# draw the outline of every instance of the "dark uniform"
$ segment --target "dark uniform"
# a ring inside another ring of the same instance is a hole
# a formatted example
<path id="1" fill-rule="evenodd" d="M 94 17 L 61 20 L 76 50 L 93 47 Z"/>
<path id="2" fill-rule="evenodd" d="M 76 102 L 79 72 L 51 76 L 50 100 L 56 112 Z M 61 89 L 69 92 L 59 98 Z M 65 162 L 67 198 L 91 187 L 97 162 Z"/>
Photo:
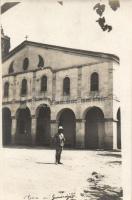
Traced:
<path id="1" fill-rule="evenodd" d="M 55 136 L 54 138 L 56 151 L 55 160 L 56 158 L 56 164 L 63 164 L 60 162 L 61 156 L 61 154 L 64 146 L 65 138 L 63 132 L 63 127 L 60 126 L 58 130 L 58 132 Z"/>

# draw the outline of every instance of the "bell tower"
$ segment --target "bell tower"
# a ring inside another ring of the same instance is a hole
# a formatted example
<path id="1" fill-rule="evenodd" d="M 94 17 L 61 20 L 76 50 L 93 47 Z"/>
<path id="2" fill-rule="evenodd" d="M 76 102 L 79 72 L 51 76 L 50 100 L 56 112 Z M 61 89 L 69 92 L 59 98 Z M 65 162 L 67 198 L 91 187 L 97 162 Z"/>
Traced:
<path id="1" fill-rule="evenodd" d="M 8 55 L 10 47 L 10 37 L 6 36 L 4 33 L 2 26 L 1 27 L 1 47 L 2 59 Z"/>

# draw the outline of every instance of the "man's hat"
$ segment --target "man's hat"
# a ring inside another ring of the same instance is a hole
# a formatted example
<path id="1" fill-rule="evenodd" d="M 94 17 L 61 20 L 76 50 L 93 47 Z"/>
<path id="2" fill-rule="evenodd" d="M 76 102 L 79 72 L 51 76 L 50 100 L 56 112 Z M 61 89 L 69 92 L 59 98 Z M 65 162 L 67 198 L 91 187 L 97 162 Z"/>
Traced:
<path id="1" fill-rule="evenodd" d="M 60 125 L 58 129 L 63 129 L 62 125 L 61 127 Z"/>

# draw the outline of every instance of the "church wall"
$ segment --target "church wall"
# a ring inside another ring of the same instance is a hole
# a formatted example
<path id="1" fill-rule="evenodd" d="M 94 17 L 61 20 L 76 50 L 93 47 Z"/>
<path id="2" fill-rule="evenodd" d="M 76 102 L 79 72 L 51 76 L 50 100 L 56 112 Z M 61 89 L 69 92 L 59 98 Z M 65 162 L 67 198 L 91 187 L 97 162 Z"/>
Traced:
<path id="1" fill-rule="evenodd" d="M 23 72 L 23 61 L 26 56 L 29 60 L 29 65 L 28 70 L 37 70 L 38 68 L 39 59 L 38 55 L 40 55 L 43 57 L 44 61 L 44 66 L 46 67 L 50 67 L 54 70 L 64 69 L 65 68 L 70 67 L 74 67 L 82 65 L 88 65 L 92 63 L 96 63 L 105 62 L 109 61 L 109 59 L 105 59 L 100 57 L 97 57 L 86 55 L 77 54 L 69 52 L 66 52 L 58 50 L 45 48 L 29 46 L 27 46 L 17 52 L 11 57 L 3 63 L 4 67 L 3 68 L 3 75 L 7 75 L 8 73 L 9 66 L 12 61 L 14 61 L 14 71 L 18 73 L 19 72 Z"/>
<path id="2" fill-rule="evenodd" d="M 114 63 L 113 64 L 113 70 L 114 68 L 113 75 L 113 97 L 114 95 L 113 108 L 114 117 L 116 120 L 117 116 L 117 112 L 120 107 L 120 103 L 122 88 L 121 89 L 122 83 L 123 80 L 121 80 L 120 71 L 120 66 L 118 64 Z"/>
<path id="3" fill-rule="evenodd" d="M 33 77 L 33 73 L 23 73 L 25 74 L 20 74 L 16 76 L 16 100 L 21 100 L 19 101 L 28 99 L 32 98 L 32 89 Z M 27 95 L 25 96 L 21 96 L 20 92 L 21 94 L 21 84 L 23 79 L 26 79 L 27 81 Z"/>
<path id="4" fill-rule="evenodd" d="M 8 73 L 9 67 L 11 62 L 14 61 L 14 65 L 13 63 L 14 68 L 14 72 L 22 72 L 23 70 L 23 60 L 24 58 L 29 56 L 28 46 L 24 48 L 19 52 L 19 51 L 17 52 L 11 57 L 3 63 L 2 71 L 2 75 L 7 75 Z M 32 64 L 30 63 L 29 63 L 30 65 Z"/>
<path id="5" fill-rule="evenodd" d="M 53 74 L 50 69 L 45 69 L 38 71 L 35 73 L 35 77 L 36 77 L 34 81 L 35 81 L 35 96 L 39 98 L 41 98 L 45 97 L 53 99 L 52 98 L 52 84 Z M 46 92 L 42 92 L 40 91 L 41 89 L 41 79 L 44 75 L 47 76 L 47 90 Z"/>
<path id="6" fill-rule="evenodd" d="M 66 99 L 67 99 L 67 97 L 65 98 L 63 94 L 63 81 L 65 77 L 69 77 L 70 79 L 70 94 L 69 98 L 72 99 L 76 99 L 77 97 L 77 90 L 78 84 L 77 86 L 78 74 L 78 69 L 76 68 L 67 70 L 59 71 L 56 73 L 56 93 L 55 98 L 56 100 L 63 99 L 61 100 Z"/>
<path id="7" fill-rule="evenodd" d="M 82 83 L 82 88 L 83 88 L 82 92 L 82 96 L 84 97 L 88 97 L 93 95 L 93 94 L 90 90 L 90 78 L 93 72 L 94 74 L 94 72 L 98 73 L 99 77 L 99 91 L 94 94 L 96 95 L 103 96 L 107 96 L 109 92 L 108 88 L 110 84 L 109 85 L 108 72 L 108 63 L 106 62 L 104 63 L 94 64 L 90 66 L 86 66 L 82 68 L 82 78 L 83 76 Z"/>
<path id="8" fill-rule="evenodd" d="M 22 69 L 22 62 L 26 55 L 29 59 L 29 66 L 28 70 L 17 74 L 12 75 L 3 77 L 3 84 L 8 80 L 11 86 L 9 91 L 10 91 L 8 98 L 3 98 L 3 107 L 10 107 L 13 122 L 12 131 L 13 139 L 15 134 L 16 120 L 16 113 L 19 108 L 24 108 L 28 107 L 30 111 L 32 124 L 31 130 L 32 130 L 31 144 L 35 144 L 36 131 L 37 109 L 41 106 L 47 105 L 50 109 L 51 115 L 50 123 L 51 127 L 51 136 L 53 137 L 57 130 L 59 123 L 59 115 L 64 109 L 68 109 L 72 110 L 75 115 L 76 123 L 76 147 L 81 148 L 85 148 L 85 136 L 86 114 L 91 108 L 99 108 L 102 112 L 104 116 L 104 125 L 105 133 L 101 134 L 100 144 L 104 143 L 106 148 L 116 148 L 116 121 L 114 121 L 115 111 L 118 107 L 116 101 L 113 100 L 113 90 L 116 94 L 117 91 L 115 85 L 113 85 L 113 81 L 117 75 L 117 71 L 113 70 L 113 66 L 117 69 L 118 66 L 114 66 L 112 61 L 107 61 L 101 58 L 94 58 L 90 56 L 76 55 L 76 56 L 69 53 L 65 53 L 57 50 L 45 49 L 40 48 L 36 47 L 27 47 L 22 50 L 14 55 L 6 61 L 3 65 L 3 75 L 9 72 L 8 71 L 9 63 L 13 60 L 18 69 L 19 73 Z M 93 92 L 90 91 L 90 77 L 93 72 L 97 72 L 99 76 L 99 91 Z M 65 97 L 63 94 L 63 81 L 65 77 L 70 77 L 70 95 Z M 20 96 L 21 87 L 21 83 L 24 78 L 27 80 L 28 88 L 28 92 L 26 96 Z M 39 54 L 45 58 L 45 67 L 38 70 L 28 71 L 29 69 L 37 69 L 38 56 Z M 47 92 L 41 92 L 41 79 L 43 75 L 47 75 Z M 103 130 L 103 126 L 101 124 L 98 129 Z M 68 66 L 70 68 L 63 69 Z M 115 81 L 116 83 L 119 81 Z M 15 143 L 15 139 L 13 142 Z"/>
<path id="9" fill-rule="evenodd" d="M 37 63 L 35 62 L 37 61 L 36 58 L 39 54 L 44 58 L 45 62 L 45 66 L 49 66 L 52 67 L 53 70 L 61 69 L 78 65 L 82 65 L 87 63 L 91 63 L 95 62 L 104 61 L 105 59 L 98 57 L 96 57 L 80 54 L 70 52 L 66 52 L 62 50 L 61 50 L 46 48 L 35 47 L 31 46 L 32 47 L 29 47 L 30 56 L 31 56 L 30 58 L 33 62 L 34 63 L 33 67 L 36 67 Z"/>
<path id="10" fill-rule="evenodd" d="M 14 92 L 14 77 L 12 76 L 8 77 L 6 77 L 3 79 L 2 86 L 2 93 L 3 101 L 12 101 L 13 100 Z M 9 84 L 9 96 L 8 97 L 4 97 L 4 86 L 7 81 Z"/>

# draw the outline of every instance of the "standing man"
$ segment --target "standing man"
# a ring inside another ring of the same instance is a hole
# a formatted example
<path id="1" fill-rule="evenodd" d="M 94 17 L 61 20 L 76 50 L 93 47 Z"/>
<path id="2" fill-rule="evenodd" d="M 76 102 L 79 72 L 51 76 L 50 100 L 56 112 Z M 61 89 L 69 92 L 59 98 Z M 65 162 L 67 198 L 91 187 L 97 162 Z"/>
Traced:
<path id="1" fill-rule="evenodd" d="M 56 156 L 55 154 L 56 158 L 55 156 L 56 162 L 54 163 L 59 164 L 64 164 L 60 162 L 62 150 L 63 150 L 65 139 L 63 132 L 63 128 L 64 127 L 60 126 L 59 125 L 58 132 L 55 136 L 54 138 L 55 142 L 56 152 Z"/>

